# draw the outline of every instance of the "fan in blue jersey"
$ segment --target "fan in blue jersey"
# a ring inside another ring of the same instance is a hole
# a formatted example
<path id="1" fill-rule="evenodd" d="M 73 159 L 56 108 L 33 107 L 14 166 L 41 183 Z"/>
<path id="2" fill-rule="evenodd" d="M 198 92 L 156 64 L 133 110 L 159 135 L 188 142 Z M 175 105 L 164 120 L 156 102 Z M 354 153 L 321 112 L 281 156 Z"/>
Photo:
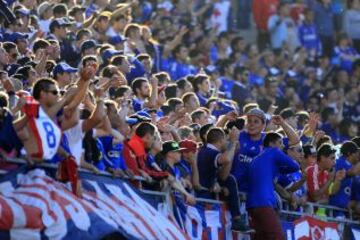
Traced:
<path id="1" fill-rule="evenodd" d="M 336 160 L 335 167 L 335 171 L 346 170 L 346 176 L 341 182 L 340 188 L 337 193 L 330 196 L 329 200 L 329 204 L 342 208 L 347 208 L 350 201 L 351 193 L 351 188 L 353 177 L 360 174 L 360 164 L 359 160 L 360 154 L 360 149 L 355 143 L 351 141 L 346 141 L 341 147 L 341 152 L 342 156 Z M 339 212 L 335 214 L 340 214 Z"/>
<path id="2" fill-rule="evenodd" d="M 240 147 L 238 151 L 235 155 L 232 167 L 231 174 L 233 174 L 236 179 L 238 183 L 239 191 L 246 192 L 248 188 L 247 179 L 247 172 L 249 165 L 254 157 L 260 154 L 262 150 L 262 143 L 265 135 L 264 131 L 266 123 L 266 114 L 261 110 L 256 108 L 249 111 L 247 115 L 247 119 L 246 130 L 241 132 L 239 137 L 239 141 Z M 273 116 L 273 123 L 282 127 L 287 136 L 289 141 L 288 145 L 291 146 L 298 143 L 300 141 L 298 136 L 292 127 L 288 124 L 279 116 Z"/>

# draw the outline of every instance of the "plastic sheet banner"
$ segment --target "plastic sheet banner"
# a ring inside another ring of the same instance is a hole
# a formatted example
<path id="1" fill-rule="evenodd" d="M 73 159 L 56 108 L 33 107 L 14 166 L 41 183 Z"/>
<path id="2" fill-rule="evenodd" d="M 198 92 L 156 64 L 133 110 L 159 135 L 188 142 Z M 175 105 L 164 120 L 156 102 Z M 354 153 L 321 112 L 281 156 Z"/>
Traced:
<path id="1" fill-rule="evenodd" d="M 172 221 L 158 211 L 145 200 L 145 196 L 122 180 L 85 173 L 81 175 L 83 190 L 83 198 L 78 198 L 69 191 L 64 184 L 56 181 L 48 175 L 53 175 L 50 170 L 38 169 L 31 170 L 23 167 L 6 175 L 0 179 L 0 239 L 28 240 L 53 239 L 101 239 L 110 235 L 114 239 L 190 239 L 183 231 Z"/>
<path id="2" fill-rule="evenodd" d="M 311 217 L 306 216 L 299 219 L 294 222 L 294 239 L 297 240 L 340 240 L 340 235 L 338 231 L 338 225 L 335 223 L 322 221 Z"/>

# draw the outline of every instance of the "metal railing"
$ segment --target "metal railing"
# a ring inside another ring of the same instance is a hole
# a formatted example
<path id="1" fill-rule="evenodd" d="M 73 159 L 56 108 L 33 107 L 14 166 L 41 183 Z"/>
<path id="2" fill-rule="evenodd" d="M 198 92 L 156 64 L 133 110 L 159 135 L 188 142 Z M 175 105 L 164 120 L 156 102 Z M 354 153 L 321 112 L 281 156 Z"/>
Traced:
<path id="1" fill-rule="evenodd" d="M 333 206 L 307 202 L 299 211 L 291 210 L 289 205 L 286 201 L 282 200 L 280 207 L 280 214 L 287 216 L 299 217 L 302 216 L 310 216 L 332 222 L 352 224 L 360 225 L 360 222 L 353 219 L 353 215 L 352 211 L 351 211 Z M 167 201 L 168 192 L 160 192 L 141 189 L 139 190 L 145 194 L 160 197 Z M 196 198 L 197 202 L 212 204 L 224 204 L 224 202 L 217 200 L 213 199 L 201 198 Z M 18 158 L 7 158 L 6 162 L 15 164 L 19 164 L 23 165 L 28 163 L 26 160 Z M 33 165 L 46 168 L 57 169 L 57 164 L 47 163 L 37 163 Z M 320 216 L 316 215 L 315 209 L 319 208 L 325 209 L 329 216 Z M 116 177 L 126 180 L 134 180 L 144 182 L 145 180 L 143 177 L 137 176 L 133 178 L 125 177 Z M 103 171 L 99 171 L 98 176 L 103 176 L 107 177 L 114 178 L 113 174 Z M 344 213 L 348 218 L 335 218 L 334 213 L 335 211 Z M 239 196 L 241 203 L 246 202 L 246 194 L 241 192 L 240 191 Z M 96 174 L 91 171 L 83 168 L 79 168 L 79 172 L 87 173 L 91 173 Z M 5 170 L 0 170 L 0 175 L 4 175 L 8 172 Z"/>

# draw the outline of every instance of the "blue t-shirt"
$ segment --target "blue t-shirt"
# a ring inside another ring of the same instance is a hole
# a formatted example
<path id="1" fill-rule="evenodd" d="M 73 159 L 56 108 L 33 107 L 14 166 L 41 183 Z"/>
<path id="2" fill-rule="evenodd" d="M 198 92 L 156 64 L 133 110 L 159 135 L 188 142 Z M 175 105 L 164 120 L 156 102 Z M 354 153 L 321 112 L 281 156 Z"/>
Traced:
<path id="1" fill-rule="evenodd" d="M 352 177 L 347 176 L 341 181 L 341 185 L 339 191 L 335 194 L 330 196 L 329 200 L 329 204 L 335 206 L 342 208 L 347 208 L 348 204 L 350 200 L 351 192 Z M 343 156 L 336 160 L 335 167 L 335 171 L 343 170 L 343 169 L 347 171 L 352 167 L 351 163 L 346 160 Z"/>
<path id="2" fill-rule="evenodd" d="M 263 152 L 252 161 L 249 166 L 248 179 L 249 186 L 247 194 L 247 208 L 268 207 L 276 207 L 276 198 L 274 192 L 274 183 L 275 177 L 281 174 L 285 174 L 299 171 L 299 166 L 294 160 L 280 150 L 281 149 L 271 147 L 269 148 L 265 148 Z"/>
<path id="3" fill-rule="evenodd" d="M 197 158 L 197 162 L 199 174 L 199 177 L 200 185 L 207 188 L 211 188 L 214 184 L 216 181 L 218 168 L 217 159 L 220 153 L 220 151 L 212 147 L 210 146 L 212 145 L 206 144 L 208 145 L 202 147 L 199 151 Z"/>
<path id="4" fill-rule="evenodd" d="M 234 157 L 231 172 L 231 174 L 236 178 L 238 185 L 239 192 L 240 191 L 246 192 L 248 188 L 247 177 L 247 173 L 249 165 L 253 159 L 255 157 L 261 153 L 263 140 L 265 136 L 265 133 L 262 133 L 261 139 L 256 141 L 251 140 L 250 135 L 246 131 L 242 131 L 239 136 L 240 147 L 238 151 Z"/>

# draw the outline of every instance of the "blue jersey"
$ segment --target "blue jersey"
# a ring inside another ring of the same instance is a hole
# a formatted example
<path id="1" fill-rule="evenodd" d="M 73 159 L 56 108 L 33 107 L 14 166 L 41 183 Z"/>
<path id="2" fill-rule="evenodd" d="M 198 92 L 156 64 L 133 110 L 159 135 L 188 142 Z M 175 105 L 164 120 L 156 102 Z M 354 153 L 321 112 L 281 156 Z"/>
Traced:
<path id="1" fill-rule="evenodd" d="M 225 98 L 230 99 L 232 99 L 232 94 L 231 96 L 233 85 L 234 87 L 234 82 L 236 82 L 232 79 L 228 79 L 224 77 L 222 77 L 220 78 L 221 82 L 220 91 L 225 93 Z"/>
<path id="2" fill-rule="evenodd" d="M 355 57 L 359 57 L 359 55 L 356 50 L 352 47 L 341 48 L 339 47 L 335 47 L 334 51 L 335 55 L 334 53 L 333 63 L 340 65 L 341 70 L 345 70 L 349 73 L 353 72 L 352 71 L 352 65 L 353 61 L 352 60 L 343 58 L 342 55 L 349 55 L 355 58 Z"/>
<path id="3" fill-rule="evenodd" d="M 106 136 L 98 138 L 101 142 L 108 161 L 111 162 L 112 168 L 117 169 L 126 170 L 127 168 L 122 153 L 123 148 L 123 144 L 119 143 L 114 143 L 113 140 L 114 140 L 112 136 Z"/>
<path id="4" fill-rule="evenodd" d="M 132 103 L 134 111 L 135 112 L 137 112 L 142 110 L 144 105 L 144 102 L 138 99 L 138 98 L 134 98 L 132 99 Z"/>
<path id="5" fill-rule="evenodd" d="M 290 188 L 294 184 L 302 179 L 302 175 L 301 171 L 297 171 L 299 172 L 296 172 L 288 174 L 280 174 L 280 175 L 277 180 L 277 183 L 281 186 L 286 189 Z M 306 191 L 306 187 L 305 182 L 299 189 L 294 192 L 295 195 L 300 198 L 304 196 L 306 196 L 307 192 Z"/>
<path id="6" fill-rule="evenodd" d="M 244 131 L 240 133 L 239 139 L 240 147 L 237 153 L 235 154 L 232 166 L 231 173 L 237 180 L 238 184 L 239 191 L 243 191 L 246 192 L 248 187 L 247 178 L 247 173 L 249 165 L 254 157 L 255 157 L 261 153 L 263 140 L 265 136 L 265 133 L 262 133 L 261 139 L 256 141 L 251 140 L 250 135 Z"/>
<path id="7" fill-rule="evenodd" d="M 199 173 L 199 177 L 200 185 L 204 187 L 209 188 L 213 187 L 214 183 L 216 182 L 218 169 L 217 159 L 220 153 L 220 151 L 215 148 L 210 144 L 206 144 L 208 145 L 204 146 L 199 150 L 197 158 L 197 164 Z"/>
<path id="8" fill-rule="evenodd" d="M 269 148 L 265 148 L 263 152 L 252 161 L 249 166 L 248 178 L 249 186 L 247 194 L 247 208 L 270 207 L 276 207 L 276 198 L 274 192 L 274 183 L 275 177 L 281 174 L 285 174 L 299 171 L 299 166 L 294 160 L 280 150 L 281 149 L 271 147 Z"/>
<path id="9" fill-rule="evenodd" d="M 352 177 L 347 176 L 341 181 L 341 185 L 339 191 L 335 194 L 330 196 L 329 200 L 329 204 L 335 206 L 342 208 L 347 208 L 348 204 L 350 200 L 351 192 Z M 335 169 L 337 171 L 341 170 L 345 170 L 348 171 L 352 167 L 351 163 L 349 163 L 343 156 L 336 160 Z"/>
<path id="10" fill-rule="evenodd" d="M 315 50 L 316 54 L 320 52 L 320 41 L 317 33 L 315 24 L 304 24 L 300 26 L 298 30 L 299 39 L 301 43 L 302 47 L 303 47 L 308 51 Z"/>

